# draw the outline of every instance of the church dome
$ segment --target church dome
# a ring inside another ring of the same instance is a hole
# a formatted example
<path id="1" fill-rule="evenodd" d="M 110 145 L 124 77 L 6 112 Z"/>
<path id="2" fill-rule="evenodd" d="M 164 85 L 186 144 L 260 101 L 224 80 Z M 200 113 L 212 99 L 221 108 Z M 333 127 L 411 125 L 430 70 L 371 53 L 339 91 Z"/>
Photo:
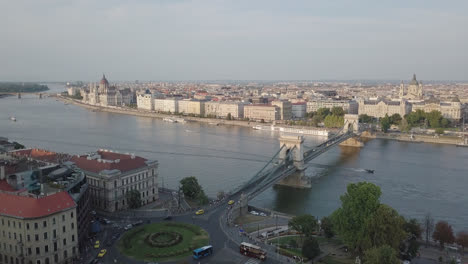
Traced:
<path id="1" fill-rule="evenodd" d="M 109 83 L 104 74 L 103 75 L 103 76 L 100 82 L 100 84 L 105 85 L 107 85 L 108 87 Z"/>
<path id="2" fill-rule="evenodd" d="M 418 81 L 416 80 L 416 76 L 417 75 L 413 74 L 413 78 L 411 82 L 410 81 L 410 85 L 419 85 Z"/>

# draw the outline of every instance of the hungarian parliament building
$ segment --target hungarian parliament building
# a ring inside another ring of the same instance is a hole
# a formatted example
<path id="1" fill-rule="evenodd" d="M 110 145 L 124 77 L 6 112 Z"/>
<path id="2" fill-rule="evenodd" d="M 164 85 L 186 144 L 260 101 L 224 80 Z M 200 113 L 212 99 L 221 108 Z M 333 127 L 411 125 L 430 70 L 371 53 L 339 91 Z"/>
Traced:
<path id="1" fill-rule="evenodd" d="M 105 106 L 128 106 L 134 102 L 134 92 L 128 88 L 122 89 L 118 89 L 114 86 L 110 86 L 108 81 L 104 74 L 97 87 L 96 83 L 89 84 L 89 90 L 86 90 L 81 93 L 84 102 L 92 105 Z"/>

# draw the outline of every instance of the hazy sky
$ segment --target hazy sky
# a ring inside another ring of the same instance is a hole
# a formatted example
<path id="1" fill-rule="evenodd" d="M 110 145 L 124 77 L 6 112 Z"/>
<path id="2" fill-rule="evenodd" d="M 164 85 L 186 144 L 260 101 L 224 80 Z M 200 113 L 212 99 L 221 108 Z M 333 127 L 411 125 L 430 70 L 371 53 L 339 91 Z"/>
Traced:
<path id="1" fill-rule="evenodd" d="M 370 79 L 383 79 L 410 80 L 414 71 L 421 80 L 468 80 L 468 1 L 413 0 L 369 1 L 349 0 L 300 1 L 250 0 L 213 1 L 141 0 L 0 0 L 0 80 L 26 81 L 31 80 L 99 80 L 102 73 L 106 73 L 109 80 L 170 80 L 245 79 L 263 80 Z"/>

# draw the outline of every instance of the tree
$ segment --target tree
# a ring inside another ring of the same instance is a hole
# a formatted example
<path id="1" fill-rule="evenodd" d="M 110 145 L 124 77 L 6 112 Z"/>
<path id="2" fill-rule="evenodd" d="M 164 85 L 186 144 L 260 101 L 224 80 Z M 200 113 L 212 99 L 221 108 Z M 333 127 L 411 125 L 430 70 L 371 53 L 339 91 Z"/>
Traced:
<path id="1" fill-rule="evenodd" d="M 126 193 L 126 198 L 128 205 L 131 209 L 139 208 L 140 207 L 142 202 L 141 199 L 141 195 L 139 191 L 137 190 L 131 190 Z"/>
<path id="2" fill-rule="evenodd" d="M 444 248 L 444 244 L 447 243 L 452 244 L 455 240 L 455 239 L 452 228 L 446 221 L 440 221 L 435 225 L 435 230 L 432 236 L 434 240 L 439 241 L 441 248 Z"/>
<path id="3" fill-rule="evenodd" d="M 290 228 L 295 230 L 303 234 L 307 237 L 311 237 L 316 230 L 317 226 L 317 221 L 315 217 L 311 215 L 307 214 L 304 215 L 301 215 L 293 217 L 290 221 L 289 219 L 288 225 Z"/>
<path id="4" fill-rule="evenodd" d="M 196 200 L 199 205 L 205 205 L 209 203 L 209 199 L 208 198 L 203 190 L 201 190 L 197 195 Z"/>
<path id="5" fill-rule="evenodd" d="M 407 234 L 404 230 L 404 226 L 405 222 L 404 218 L 398 214 L 398 212 L 389 206 L 382 203 L 375 212 L 368 222 L 366 230 L 370 241 L 370 247 L 379 247 L 384 245 L 388 245 L 397 250 L 404 239 L 407 238 Z"/>
<path id="6" fill-rule="evenodd" d="M 316 126 L 324 120 L 320 117 L 322 116 L 316 115 L 313 116 L 311 121 L 314 126 Z"/>
<path id="7" fill-rule="evenodd" d="M 407 118 L 403 118 L 401 121 L 399 126 L 400 130 L 400 131 L 404 132 L 408 132 L 410 129 L 410 127 L 406 119 Z"/>
<path id="8" fill-rule="evenodd" d="M 220 191 L 217 193 L 217 197 L 219 201 L 220 200 L 224 198 L 226 196 L 224 191 Z"/>
<path id="9" fill-rule="evenodd" d="M 423 222 L 423 230 L 425 234 L 426 242 L 426 247 L 428 246 L 429 240 L 429 239 L 432 235 L 432 233 L 434 229 L 434 220 L 431 215 L 430 213 L 427 213 Z"/>
<path id="10" fill-rule="evenodd" d="M 398 125 L 399 125 L 402 120 L 402 117 L 397 113 L 396 113 L 391 116 L 390 117 L 391 124 Z"/>
<path id="11" fill-rule="evenodd" d="M 400 261 L 397 256 L 397 252 L 391 247 L 387 245 L 383 245 L 383 246 L 366 250 L 364 256 L 364 263 L 367 264 L 398 264 L 401 262 Z"/>
<path id="12" fill-rule="evenodd" d="M 336 106 L 331 109 L 331 114 L 337 116 L 344 116 L 345 114 L 345 112 L 342 107 L 336 107 Z"/>
<path id="13" fill-rule="evenodd" d="M 461 246 L 462 246 L 462 252 L 464 252 L 465 248 L 468 247 L 468 232 L 462 231 L 458 233 L 456 239 L 456 243 Z"/>
<path id="14" fill-rule="evenodd" d="M 324 123 L 325 127 L 331 128 L 335 127 L 336 128 L 342 127 L 344 124 L 344 118 L 340 116 L 330 115 L 329 115 L 324 119 Z"/>
<path id="15" fill-rule="evenodd" d="M 417 239 L 421 239 L 423 231 L 420 224 L 417 219 L 412 218 L 405 222 L 404 226 L 404 230 L 413 237 Z"/>
<path id="16" fill-rule="evenodd" d="M 406 221 L 404 225 L 404 229 L 410 237 L 401 245 L 400 252 L 404 252 L 404 256 L 405 255 L 409 257 L 412 258 L 416 257 L 420 246 L 418 240 L 421 239 L 423 230 L 422 230 L 421 226 L 417 220 L 413 218 Z"/>
<path id="17" fill-rule="evenodd" d="M 328 108 L 319 108 L 317 111 L 316 115 L 320 116 L 322 120 L 326 118 L 325 117 L 331 114 L 330 109 Z"/>
<path id="18" fill-rule="evenodd" d="M 185 196 L 190 199 L 196 199 L 198 195 L 202 190 L 202 188 L 199 184 L 197 178 L 193 176 L 188 177 L 184 178 L 180 181 L 181 187 L 181 188 Z"/>
<path id="19" fill-rule="evenodd" d="M 426 114 L 426 118 L 428 121 L 430 127 L 433 128 L 437 128 L 441 127 L 441 122 L 443 118 L 443 117 L 440 111 L 435 110 Z"/>
<path id="20" fill-rule="evenodd" d="M 231 120 L 232 118 L 232 117 L 231 113 L 228 113 L 227 116 L 227 120 Z"/>
<path id="21" fill-rule="evenodd" d="M 323 217 L 321 220 L 321 229 L 323 230 L 325 237 L 330 238 L 334 236 L 333 225 L 332 220 L 328 217 Z"/>
<path id="22" fill-rule="evenodd" d="M 391 126 L 391 122 L 389 117 L 387 113 L 385 116 L 386 117 L 381 118 L 380 123 L 382 131 L 386 133 L 390 127 Z"/>
<path id="23" fill-rule="evenodd" d="M 292 248 L 296 248 L 298 247 L 298 243 L 297 243 L 296 239 L 292 238 L 294 239 L 290 239 L 289 242 L 289 246 Z"/>
<path id="24" fill-rule="evenodd" d="M 440 128 L 436 128 L 435 131 L 436 134 L 440 135 L 444 134 L 444 130 L 445 132 L 444 128 L 438 127 Z"/>
<path id="25" fill-rule="evenodd" d="M 25 147 L 25 146 L 15 141 L 14 143 L 13 141 L 14 148 L 15 150 L 20 149 L 24 149 Z"/>
<path id="26" fill-rule="evenodd" d="M 363 114 L 359 115 L 359 122 L 362 123 L 371 123 L 373 119 L 372 117 L 366 114 Z"/>
<path id="27" fill-rule="evenodd" d="M 320 254 L 320 249 L 319 245 L 317 241 L 314 237 L 308 237 L 304 242 L 302 248 L 302 255 L 307 258 L 309 259 L 313 259 L 314 258 Z"/>
<path id="28" fill-rule="evenodd" d="M 339 208 L 332 214 L 332 218 L 334 229 L 348 246 L 359 252 L 363 252 L 363 250 L 368 248 L 370 244 L 367 234 L 366 225 L 372 217 L 374 212 L 379 208 L 381 191 L 379 187 L 371 183 L 365 182 L 361 182 L 357 183 L 352 183 L 347 186 L 347 192 L 339 198 L 342 203 L 340 208 Z"/>

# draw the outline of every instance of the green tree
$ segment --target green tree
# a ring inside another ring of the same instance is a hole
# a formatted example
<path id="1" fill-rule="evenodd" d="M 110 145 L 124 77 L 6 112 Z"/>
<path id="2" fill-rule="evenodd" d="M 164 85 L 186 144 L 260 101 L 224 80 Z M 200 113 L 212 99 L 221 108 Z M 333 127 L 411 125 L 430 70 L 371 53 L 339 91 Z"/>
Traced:
<path id="1" fill-rule="evenodd" d="M 137 190 L 131 190 L 126 193 L 126 199 L 128 204 L 131 209 L 139 208 L 140 207 L 142 202 L 141 199 L 141 195 L 139 191 Z"/>
<path id="2" fill-rule="evenodd" d="M 13 141 L 14 148 L 15 150 L 20 149 L 24 149 L 25 147 L 25 146 L 15 141 L 14 143 Z"/>
<path id="3" fill-rule="evenodd" d="M 322 120 L 326 118 L 325 117 L 331 114 L 330 109 L 328 108 L 319 108 L 316 113 L 316 115 L 320 116 Z"/>
<path id="4" fill-rule="evenodd" d="M 320 117 L 322 116 L 316 115 L 313 116 L 311 121 L 313 126 L 319 126 L 317 125 L 323 121 L 324 120 Z"/>
<path id="5" fill-rule="evenodd" d="M 323 230 L 325 237 L 330 238 L 334 236 L 333 225 L 332 220 L 328 217 L 323 217 L 321 220 L 321 229 Z"/>
<path id="6" fill-rule="evenodd" d="M 344 116 L 345 114 L 345 112 L 342 107 L 333 107 L 331 110 L 331 114 L 337 116 Z"/>
<path id="7" fill-rule="evenodd" d="M 208 198 L 203 190 L 201 190 L 197 195 L 196 200 L 199 205 L 205 205 L 209 203 L 209 199 Z"/>
<path id="8" fill-rule="evenodd" d="M 417 219 L 412 218 L 405 222 L 404 226 L 404 230 L 413 237 L 417 239 L 421 239 L 423 231 L 421 226 Z"/>
<path id="9" fill-rule="evenodd" d="M 313 259 L 314 258 L 320 254 L 320 249 L 319 245 L 317 241 L 314 237 L 308 237 L 304 242 L 302 248 L 302 255 L 307 258 L 309 259 Z"/>
<path id="10" fill-rule="evenodd" d="M 448 244 L 454 243 L 455 239 L 452 227 L 445 221 L 440 221 L 436 224 L 434 232 L 432 236 L 434 240 L 438 241 L 442 249 L 446 243 L 450 243 Z"/>
<path id="11" fill-rule="evenodd" d="M 190 199 L 195 199 L 198 197 L 199 193 L 203 191 L 202 187 L 200 186 L 196 177 L 192 176 L 184 178 L 180 181 L 181 187 L 181 188 L 185 196 Z"/>
<path id="12" fill-rule="evenodd" d="M 441 127 L 446 128 L 450 126 L 450 121 L 446 118 L 442 118 L 441 123 Z"/>
<path id="13" fill-rule="evenodd" d="M 426 118 L 428 121 L 430 127 L 433 128 L 440 128 L 441 126 L 441 122 L 443 118 L 443 117 L 440 111 L 438 111 L 434 110 L 426 114 Z"/>
<path id="14" fill-rule="evenodd" d="M 380 204 L 379 199 L 381 195 L 381 191 L 379 187 L 371 183 L 365 182 L 360 182 L 358 183 L 352 183 L 347 186 L 347 192 L 340 197 L 341 203 L 341 207 L 336 210 L 332 215 L 332 218 L 334 229 L 348 246 L 358 252 L 362 252 L 369 247 L 370 243 L 366 227 L 372 217 L 374 212 L 379 208 Z"/>
<path id="15" fill-rule="evenodd" d="M 371 123 L 373 119 L 372 117 L 366 114 L 363 114 L 359 115 L 359 122 L 362 123 Z"/>
<path id="16" fill-rule="evenodd" d="M 379 247 L 384 245 L 388 245 L 397 250 L 403 240 L 407 237 L 407 233 L 404 231 L 404 227 L 405 221 L 403 217 L 399 215 L 397 211 L 390 207 L 384 204 L 380 204 L 378 208 L 368 222 L 366 230 L 367 232 L 366 237 L 368 235 L 370 244 L 369 247 Z"/>
<path id="17" fill-rule="evenodd" d="M 364 264 L 397 264 L 401 263 L 397 256 L 397 252 L 391 247 L 387 245 L 384 245 L 380 247 L 375 247 L 366 251 L 365 250 L 364 259 Z"/>
<path id="18" fill-rule="evenodd" d="M 315 217 L 311 215 L 307 214 L 296 216 L 289 220 L 288 225 L 290 228 L 295 230 L 308 237 L 312 236 L 315 231 L 316 231 L 317 227 L 317 221 Z"/>
<path id="19" fill-rule="evenodd" d="M 401 121 L 399 126 L 400 130 L 400 131 L 404 132 L 408 132 L 410 129 L 410 127 L 406 119 L 407 118 L 403 118 Z"/>
<path id="20" fill-rule="evenodd" d="M 444 128 L 439 127 L 435 129 L 435 133 L 440 135 L 444 134 L 444 130 L 445 132 Z"/>
<path id="21" fill-rule="evenodd" d="M 391 116 L 390 117 L 391 124 L 398 125 L 400 125 L 401 120 L 402 122 L 402 117 L 397 113 L 396 113 Z"/>
<path id="22" fill-rule="evenodd" d="M 380 123 L 382 131 L 386 133 L 390 127 L 391 126 L 391 122 L 389 117 L 387 113 L 384 117 L 380 119 Z"/>
<path id="23" fill-rule="evenodd" d="M 340 116 L 330 115 L 329 115 L 324 119 L 324 123 L 325 127 L 332 128 L 338 128 L 343 126 L 344 124 L 344 118 Z"/>

